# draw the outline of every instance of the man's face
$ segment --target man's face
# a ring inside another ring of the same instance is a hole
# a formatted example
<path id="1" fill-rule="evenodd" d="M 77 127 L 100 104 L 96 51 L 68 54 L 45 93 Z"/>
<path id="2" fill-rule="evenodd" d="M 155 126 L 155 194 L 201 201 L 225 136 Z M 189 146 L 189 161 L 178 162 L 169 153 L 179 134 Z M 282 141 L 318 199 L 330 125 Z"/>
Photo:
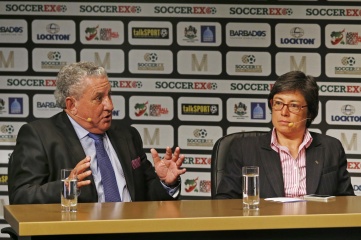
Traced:
<path id="1" fill-rule="evenodd" d="M 84 87 L 84 91 L 79 100 L 75 100 L 76 115 L 81 118 L 74 118 L 79 124 L 90 132 L 99 134 L 103 133 L 108 130 L 111 125 L 112 116 L 112 112 L 114 108 L 111 97 L 111 89 L 110 84 L 107 77 L 91 76 L 93 77 L 87 77 L 84 81 L 85 85 Z M 89 121 L 85 120 L 89 118 Z"/>

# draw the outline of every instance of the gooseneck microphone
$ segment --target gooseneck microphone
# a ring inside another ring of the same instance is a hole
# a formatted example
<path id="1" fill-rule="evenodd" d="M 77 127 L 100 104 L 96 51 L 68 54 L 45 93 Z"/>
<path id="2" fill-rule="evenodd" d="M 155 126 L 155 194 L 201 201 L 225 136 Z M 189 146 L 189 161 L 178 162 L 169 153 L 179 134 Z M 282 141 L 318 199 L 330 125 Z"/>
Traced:
<path id="1" fill-rule="evenodd" d="M 292 127 L 297 123 L 307 120 L 308 119 L 312 119 L 310 118 L 305 118 L 305 119 L 295 122 L 290 122 L 288 125 L 288 127 Z"/>

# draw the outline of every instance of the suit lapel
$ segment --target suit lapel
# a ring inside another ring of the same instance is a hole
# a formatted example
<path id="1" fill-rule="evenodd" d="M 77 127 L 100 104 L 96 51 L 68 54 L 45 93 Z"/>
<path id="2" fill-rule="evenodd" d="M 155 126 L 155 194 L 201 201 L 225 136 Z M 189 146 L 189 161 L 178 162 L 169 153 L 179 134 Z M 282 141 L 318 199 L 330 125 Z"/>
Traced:
<path id="1" fill-rule="evenodd" d="M 260 153 L 261 158 L 260 161 L 262 162 L 261 166 L 265 169 L 263 169 L 265 173 L 269 183 L 272 187 L 277 196 L 281 197 L 284 196 L 284 186 L 282 170 L 280 160 L 278 153 L 273 150 L 270 146 L 271 138 L 271 134 L 266 134 L 268 135 L 262 136 L 261 145 L 261 155 Z"/>
<path id="2" fill-rule="evenodd" d="M 59 131 L 64 137 L 64 139 L 66 139 L 65 143 L 67 144 L 67 148 L 70 152 L 70 156 L 73 156 L 71 160 L 71 162 L 72 166 L 76 166 L 77 163 L 85 157 L 85 153 L 83 149 L 76 133 L 66 113 L 62 112 L 56 119 L 56 126 L 58 127 Z"/>
<path id="3" fill-rule="evenodd" d="M 106 132 L 112 144 L 114 149 L 116 152 L 123 170 L 126 183 L 129 192 L 131 197 L 131 199 L 135 199 L 135 185 L 132 172 L 131 159 L 132 161 L 131 155 L 129 150 L 131 149 L 129 145 L 128 145 L 130 141 L 127 141 L 125 136 L 122 134 L 118 134 L 118 132 L 123 132 L 115 129 L 117 128 L 112 128 Z"/>
<path id="4" fill-rule="evenodd" d="M 315 135 L 312 135 L 313 139 L 312 143 L 306 151 L 306 188 L 307 194 L 311 194 L 316 192 L 322 172 L 324 161 L 323 146 L 322 148 L 321 143 Z"/>

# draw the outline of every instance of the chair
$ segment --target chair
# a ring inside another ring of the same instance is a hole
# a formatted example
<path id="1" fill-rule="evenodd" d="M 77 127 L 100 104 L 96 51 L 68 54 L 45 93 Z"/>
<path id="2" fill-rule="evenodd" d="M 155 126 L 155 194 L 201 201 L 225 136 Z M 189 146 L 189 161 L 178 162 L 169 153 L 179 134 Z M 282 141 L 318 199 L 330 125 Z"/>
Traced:
<path id="1" fill-rule="evenodd" d="M 232 133 L 224 136 L 217 140 L 213 147 L 211 158 L 211 198 L 214 199 L 217 193 L 218 185 L 223 175 L 224 171 L 225 162 L 228 158 L 229 148 L 231 143 L 234 139 L 246 137 L 251 136 L 256 136 L 263 135 L 269 132 L 266 131 L 253 131 L 249 132 L 242 132 Z"/>
<path id="2" fill-rule="evenodd" d="M 5 227 L 1 229 L 1 233 L 8 234 L 10 235 L 10 239 L 15 240 L 19 239 L 18 238 L 17 234 L 16 233 L 12 227 Z"/>

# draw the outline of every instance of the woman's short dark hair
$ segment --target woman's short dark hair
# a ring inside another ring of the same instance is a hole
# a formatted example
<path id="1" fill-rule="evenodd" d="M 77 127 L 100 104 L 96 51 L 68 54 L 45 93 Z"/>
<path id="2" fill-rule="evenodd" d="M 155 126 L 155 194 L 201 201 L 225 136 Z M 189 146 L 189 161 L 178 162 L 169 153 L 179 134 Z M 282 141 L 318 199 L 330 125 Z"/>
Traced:
<path id="1" fill-rule="evenodd" d="M 268 106 L 272 111 L 271 101 L 275 95 L 282 92 L 291 91 L 297 91 L 301 93 L 305 99 L 307 104 L 308 112 L 308 118 L 306 125 L 307 129 L 309 127 L 313 120 L 317 117 L 318 113 L 319 105 L 318 95 L 319 88 L 316 82 L 315 78 L 300 71 L 290 71 L 280 76 L 273 86 L 268 97 Z"/>

